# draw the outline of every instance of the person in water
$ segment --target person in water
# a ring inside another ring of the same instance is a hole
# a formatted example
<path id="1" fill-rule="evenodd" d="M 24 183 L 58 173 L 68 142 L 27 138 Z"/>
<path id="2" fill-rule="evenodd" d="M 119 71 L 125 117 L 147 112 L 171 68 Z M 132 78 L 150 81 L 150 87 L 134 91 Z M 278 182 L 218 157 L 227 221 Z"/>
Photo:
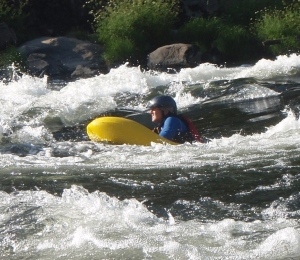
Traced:
<path id="1" fill-rule="evenodd" d="M 147 104 L 147 108 L 150 109 L 150 113 L 152 117 L 152 122 L 159 124 L 153 131 L 163 137 L 174 142 L 179 143 L 198 141 L 201 142 L 201 138 L 192 122 L 186 117 L 177 115 L 177 105 L 174 99 L 170 96 L 162 95 L 154 98 Z"/>

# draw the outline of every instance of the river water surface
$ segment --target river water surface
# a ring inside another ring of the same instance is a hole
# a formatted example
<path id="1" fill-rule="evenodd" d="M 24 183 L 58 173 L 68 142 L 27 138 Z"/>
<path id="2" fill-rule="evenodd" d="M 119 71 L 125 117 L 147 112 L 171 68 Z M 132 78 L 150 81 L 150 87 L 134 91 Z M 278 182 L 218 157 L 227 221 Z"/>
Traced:
<path id="1" fill-rule="evenodd" d="M 23 75 L 13 70 L 11 77 L 0 81 L 0 259 L 300 259 L 300 123 L 299 119 L 300 99 L 300 55 L 293 54 L 289 56 L 280 56 L 275 60 L 260 60 L 255 64 L 230 68 L 204 64 L 192 69 L 183 69 L 177 73 L 163 73 L 143 71 L 138 67 L 129 67 L 125 64 L 107 74 L 71 82 L 55 81 Z M 174 146 L 154 143 L 150 146 L 113 145 L 88 141 L 85 131 L 86 124 L 96 117 L 105 114 L 130 117 L 150 127 L 150 115 L 146 113 L 135 114 L 136 111 L 144 111 L 148 101 L 159 93 L 173 96 L 180 110 L 193 119 L 207 142 Z"/>

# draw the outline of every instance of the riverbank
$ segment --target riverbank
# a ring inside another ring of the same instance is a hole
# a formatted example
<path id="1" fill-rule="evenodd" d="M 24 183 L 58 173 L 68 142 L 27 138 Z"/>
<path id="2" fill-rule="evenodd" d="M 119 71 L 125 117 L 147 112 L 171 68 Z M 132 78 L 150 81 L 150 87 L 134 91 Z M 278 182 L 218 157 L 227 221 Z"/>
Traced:
<path id="1" fill-rule="evenodd" d="M 38 63 L 37 70 L 33 75 L 42 76 L 49 70 L 48 61 L 42 63 L 46 57 L 44 52 L 33 52 L 24 57 L 20 56 L 18 52 L 26 43 L 46 37 L 53 40 L 63 37 L 70 38 L 87 42 L 90 46 L 96 44 L 101 51 L 94 52 L 92 60 L 97 59 L 94 67 L 82 64 L 87 63 L 87 59 L 79 61 L 77 70 L 70 71 L 57 59 L 56 64 L 57 70 L 67 71 L 67 75 L 74 73 L 75 77 L 84 77 L 107 71 L 111 68 L 115 68 L 125 63 L 145 69 L 163 70 L 171 72 L 186 67 L 193 67 L 205 62 L 221 65 L 252 63 L 264 58 L 273 58 L 281 54 L 286 54 L 300 50 L 299 42 L 296 38 L 300 31 L 297 12 L 297 3 L 292 0 L 287 2 L 288 6 L 283 5 L 281 0 L 271 1 L 267 0 L 255 2 L 258 0 L 244 1 L 228 0 L 221 4 L 217 1 L 198 1 L 196 11 L 192 11 L 191 2 L 185 0 L 177 7 L 177 1 L 166 1 L 156 6 L 150 0 L 133 6 L 116 0 L 113 8 L 109 9 L 95 5 L 94 1 L 90 0 L 84 8 L 80 1 L 74 5 L 67 0 L 61 5 L 57 4 L 36 6 L 33 0 L 22 6 L 11 6 L 7 3 L 8 7 L 3 9 L 3 18 L 7 26 L 1 26 L 0 33 L 1 37 L 0 48 L 9 44 L 16 45 L 15 49 L 2 52 L 0 66 L 9 65 L 13 62 L 26 71 L 31 73 L 30 64 Z M 152 53 L 160 51 L 162 57 L 169 55 L 170 51 L 166 51 L 167 47 L 182 43 L 193 47 L 173 48 L 173 53 L 178 52 L 177 57 L 171 56 L 163 60 Z M 56 12 L 55 18 L 48 20 L 40 15 L 45 12 L 47 7 L 49 12 Z M 260 32 L 271 32 L 272 24 L 277 24 L 275 35 L 262 34 Z M 62 16 L 64 4 L 71 9 L 67 16 Z M 31 4 L 32 8 L 26 17 L 19 17 Z M 40 26 L 33 27 L 29 25 L 28 17 L 32 18 L 30 22 L 35 21 Z M 76 22 L 70 18 L 75 14 L 79 17 Z M 22 26 L 18 26 L 19 19 L 24 19 Z M 281 39 L 276 39 L 276 35 L 286 35 Z M 157 57 L 152 61 L 148 60 L 153 56 Z M 169 60 L 177 60 L 173 65 Z M 82 22 L 81 27 L 76 23 Z M 264 8 L 265 12 L 258 12 Z M 270 16 L 272 22 L 268 24 Z M 285 30 L 290 27 L 295 29 Z M 93 11 L 93 15 L 88 13 Z"/>

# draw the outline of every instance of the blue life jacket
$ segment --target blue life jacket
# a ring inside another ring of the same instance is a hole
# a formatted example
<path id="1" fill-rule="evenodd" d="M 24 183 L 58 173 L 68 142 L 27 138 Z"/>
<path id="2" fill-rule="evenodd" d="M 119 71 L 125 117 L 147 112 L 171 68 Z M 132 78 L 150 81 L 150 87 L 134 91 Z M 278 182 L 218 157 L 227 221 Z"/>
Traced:
<path id="1" fill-rule="evenodd" d="M 158 128 L 156 132 L 161 136 L 169 140 L 173 141 L 177 143 L 191 142 L 195 140 L 192 135 L 185 121 L 182 120 L 179 116 L 175 115 L 171 115 L 167 117 L 166 117 L 159 127 Z"/>

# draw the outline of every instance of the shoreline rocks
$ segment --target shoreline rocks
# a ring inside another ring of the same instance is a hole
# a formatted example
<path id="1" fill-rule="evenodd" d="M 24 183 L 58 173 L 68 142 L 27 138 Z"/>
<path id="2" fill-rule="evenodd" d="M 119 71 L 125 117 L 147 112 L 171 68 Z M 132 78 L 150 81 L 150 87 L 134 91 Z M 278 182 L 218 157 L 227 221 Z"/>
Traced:
<path id="1" fill-rule="evenodd" d="M 100 73 L 107 73 L 108 69 L 104 61 L 101 56 L 103 52 L 103 49 L 100 45 L 72 38 L 64 37 L 42 37 L 25 43 L 20 47 L 18 49 L 21 54 L 25 57 L 28 73 L 37 76 L 47 75 L 50 77 L 61 78 L 59 77 L 74 78 L 79 77 L 81 78 L 93 76 Z"/>
<path id="2" fill-rule="evenodd" d="M 102 56 L 104 48 L 100 45 L 72 38 L 64 37 L 41 37 L 25 43 L 17 49 L 25 57 L 25 61 L 27 73 L 34 76 L 41 77 L 45 75 L 55 79 L 66 79 L 71 80 L 79 78 L 85 78 L 92 77 L 101 73 L 108 73 L 110 69 L 105 62 Z M 194 67 L 204 62 L 213 62 L 215 61 L 211 55 L 207 53 L 202 53 L 198 47 L 192 44 L 176 43 L 177 44 L 166 45 L 157 49 L 148 55 L 147 69 L 162 71 L 178 70 L 189 67 Z"/>

